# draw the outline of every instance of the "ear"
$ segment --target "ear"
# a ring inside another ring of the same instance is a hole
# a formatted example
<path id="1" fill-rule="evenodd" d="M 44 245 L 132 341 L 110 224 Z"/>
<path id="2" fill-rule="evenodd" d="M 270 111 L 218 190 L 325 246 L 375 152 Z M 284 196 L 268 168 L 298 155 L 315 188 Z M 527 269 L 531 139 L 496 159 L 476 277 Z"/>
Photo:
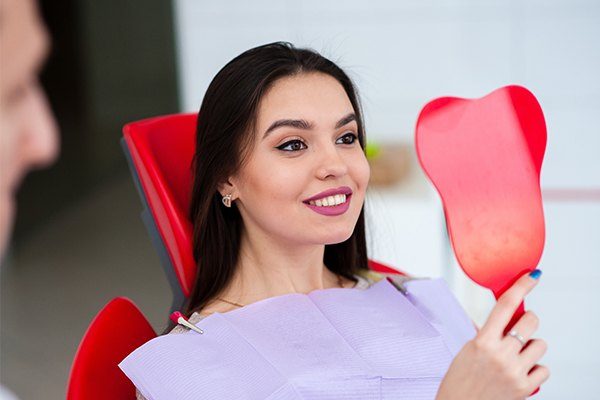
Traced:
<path id="1" fill-rule="evenodd" d="M 218 191 L 222 197 L 228 194 L 231 194 L 233 198 L 237 198 L 237 192 L 236 185 L 233 183 L 231 178 L 230 177 L 227 181 L 223 182 L 218 185 Z"/>

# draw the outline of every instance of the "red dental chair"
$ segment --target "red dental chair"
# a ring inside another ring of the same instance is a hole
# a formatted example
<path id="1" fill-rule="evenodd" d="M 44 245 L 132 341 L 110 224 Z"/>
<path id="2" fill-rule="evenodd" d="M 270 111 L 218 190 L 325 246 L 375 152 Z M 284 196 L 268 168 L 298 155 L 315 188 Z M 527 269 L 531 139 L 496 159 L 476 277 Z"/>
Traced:
<path id="1" fill-rule="evenodd" d="M 176 114 L 152 118 L 127 124 L 123 129 L 124 135 L 122 146 L 143 205 L 141 216 L 160 259 L 173 293 L 171 311 L 180 309 L 191 292 L 195 276 L 196 265 L 192 255 L 192 224 L 188 217 L 192 177 L 191 165 L 195 149 L 196 114 Z M 156 335 L 145 318 L 132 302 L 118 297 L 108 304 L 93 321 L 85 335 L 76 354 L 70 376 L 67 395 L 67 400 L 96 399 L 135 399 L 135 389 L 117 365 L 126 355 Z M 401 273 L 396 270 L 369 259 L 369 267 L 374 271 L 386 273 Z M 128 324 L 126 329 L 122 328 L 124 323 Z"/>
<path id="2" fill-rule="evenodd" d="M 88 328 L 77 350 L 71 370 L 67 391 L 67 400 L 90 400 L 99 399 L 128 400 L 135 399 L 135 388 L 118 367 L 118 363 L 134 350 L 157 335 L 154 330 L 140 311 L 128 298 L 118 297 L 109 302 L 95 317 Z"/>

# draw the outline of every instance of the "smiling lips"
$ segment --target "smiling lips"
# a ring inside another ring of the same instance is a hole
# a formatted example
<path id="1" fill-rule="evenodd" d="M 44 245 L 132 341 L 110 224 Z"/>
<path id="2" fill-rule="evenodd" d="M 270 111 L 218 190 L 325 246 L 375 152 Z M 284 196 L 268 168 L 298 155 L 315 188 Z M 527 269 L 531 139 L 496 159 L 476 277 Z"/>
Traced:
<path id="1" fill-rule="evenodd" d="M 347 186 L 331 189 L 322 192 L 302 202 L 317 213 L 328 216 L 334 216 L 342 214 L 348 210 L 352 194 L 352 190 Z"/>

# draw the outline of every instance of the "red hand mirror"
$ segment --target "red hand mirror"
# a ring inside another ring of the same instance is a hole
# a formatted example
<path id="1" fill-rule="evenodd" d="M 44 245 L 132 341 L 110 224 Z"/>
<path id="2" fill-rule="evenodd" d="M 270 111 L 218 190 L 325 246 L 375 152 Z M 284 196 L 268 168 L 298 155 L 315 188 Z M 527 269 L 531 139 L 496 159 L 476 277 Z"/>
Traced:
<path id="1" fill-rule="evenodd" d="M 508 86 L 496 90 L 482 98 L 472 99 L 445 97 L 433 100 L 422 109 L 416 124 L 416 148 L 420 163 L 442 198 L 448 231 L 457 260 L 466 274 L 477 283 L 492 290 L 496 299 L 523 274 L 536 268 L 542 253 L 545 237 L 544 219 L 540 186 L 540 172 L 546 145 L 546 127 L 542 109 L 532 93 L 520 86 Z M 510 323 L 510 328 L 525 311 L 522 303 Z"/>

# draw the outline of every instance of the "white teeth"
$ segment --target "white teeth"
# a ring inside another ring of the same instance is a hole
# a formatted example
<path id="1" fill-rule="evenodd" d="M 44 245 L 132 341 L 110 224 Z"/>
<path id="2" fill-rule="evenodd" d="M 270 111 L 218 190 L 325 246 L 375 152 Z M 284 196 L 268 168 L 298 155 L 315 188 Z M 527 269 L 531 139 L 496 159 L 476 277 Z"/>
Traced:
<path id="1" fill-rule="evenodd" d="M 324 198 L 313 201 L 309 201 L 309 204 L 319 206 L 319 207 L 324 206 L 333 206 L 341 204 L 346 202 L 346 195 L 344 194 L 340 194 L 333 196 L 329 196 Z"/>

